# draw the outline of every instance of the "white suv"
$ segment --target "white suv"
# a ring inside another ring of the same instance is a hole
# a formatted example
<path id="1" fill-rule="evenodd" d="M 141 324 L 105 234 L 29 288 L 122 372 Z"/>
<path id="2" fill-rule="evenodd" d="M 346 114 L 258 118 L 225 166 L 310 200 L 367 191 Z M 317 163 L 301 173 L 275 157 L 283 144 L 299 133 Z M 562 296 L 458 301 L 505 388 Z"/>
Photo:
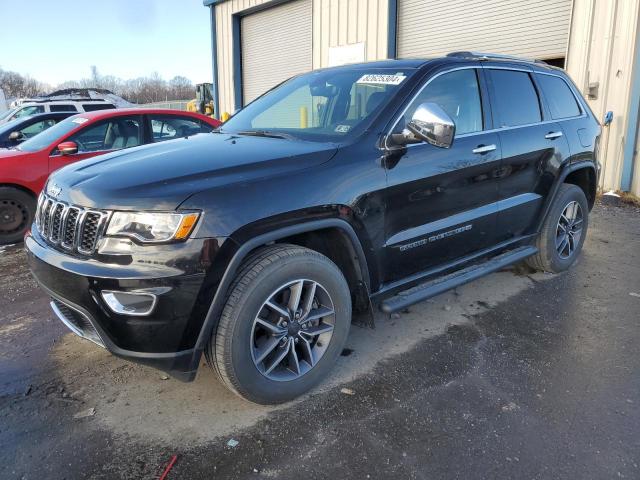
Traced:
<path id="1" fill-rule="evenodd" d="M 71 99 L 67 100 L 28 101 L 21 104 L 0 117 L 0 123 L 5 123 L 20 117 L 33 115 L 41 113 L 56 112 L 88 112 L 107 109 L 115 109 L 116 105 L 106 100 L 91 99 L 81 100 L 74 100 Z"/>

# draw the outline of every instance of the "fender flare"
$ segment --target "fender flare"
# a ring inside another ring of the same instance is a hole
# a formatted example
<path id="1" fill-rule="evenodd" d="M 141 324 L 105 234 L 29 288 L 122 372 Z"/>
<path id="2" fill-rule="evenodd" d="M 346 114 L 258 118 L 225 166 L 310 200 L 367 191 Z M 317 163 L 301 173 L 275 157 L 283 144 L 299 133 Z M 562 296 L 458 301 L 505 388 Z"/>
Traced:
<path id="1" fill-rule="evenodd" d="M 354 229 L 347 221 L 337 218 L 329 218 L 306 222 L 299 224 L 281 228 L 256 236 L 240 245 L 228 265 L 220 281 L 206 315 L 195 346 L 191 363 L 191 369 L 194 373 L 198 367 L 202 353 L 213 331 L 217 324 L 222 311 L 228 290 L 241 264 L 251 251 L 270 242 L 298 234 L 331 228 L 337 228 L 347 235 L 356 253 L 365 285 L 368 291 L 370 284 L 370 277 L 365 255 L 362 245 Z"/>
<path id="2" fill-rule="evenodd" d="M 560 187 L 569 174 L 580 169 L 592 169 L 597 186 L 598 171 L 592 161 L 581 161 L 576 163 L 570 164 L 563 168 L 555 181 L 551 191 L 547 198 L 541 215 L 536 227 L 536 232 L 540 232 L 545 221 L 548 215 L 554 200 Z"/>

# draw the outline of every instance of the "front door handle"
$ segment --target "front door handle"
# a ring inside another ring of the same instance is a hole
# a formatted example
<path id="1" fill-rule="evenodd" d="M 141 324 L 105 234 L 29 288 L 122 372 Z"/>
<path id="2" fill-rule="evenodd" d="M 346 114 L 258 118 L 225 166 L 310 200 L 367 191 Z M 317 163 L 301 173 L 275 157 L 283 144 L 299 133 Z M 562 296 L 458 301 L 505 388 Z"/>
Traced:
<path id="1" fill-rule="evenodd" d="M 564 134 L 560 131 L 555 131 L 557 132 L 550 132 L 547 134 L 545 136 L 546 139 L 555 139 L 560 137 Z"/>
<path id="2" fill-rule="evenodd" d="M 494 144 L 490 144 L 492 145 L 481 145 L 476 148 L 472 149 L 472 153 L 477 154 L 483 154 L 492 151 L 496 150 L 496 145 Z"/>

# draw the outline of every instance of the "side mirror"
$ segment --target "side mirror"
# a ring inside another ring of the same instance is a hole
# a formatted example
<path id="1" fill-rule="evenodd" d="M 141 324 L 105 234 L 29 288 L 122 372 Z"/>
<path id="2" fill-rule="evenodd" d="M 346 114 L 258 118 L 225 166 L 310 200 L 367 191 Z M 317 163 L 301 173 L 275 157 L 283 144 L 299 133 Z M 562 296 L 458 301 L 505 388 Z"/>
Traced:
<path id="1" fill-rule="evenodd" d="M 61 142 L 57 147 L 58 151 L 63 155 L 69 155 L 76 154 L 78 151 L 78 147 L 76 143 L 72 141 Z"/>
<path id="2" fill-rule="evenodd" d="M 404 145 L 412 143 L 427 142 L 435 146 L 443 148 L 449 148 L 453 141 L 455 134 L 455 123 L 447 113 L 436 103 L 428 102 L 418 106 L 413 115 L 406 128 L 402 133 L 392 135 L 392 141 L 397 144 Z"/>
<path id="3" fill-rule="evenodd" d="M 24 140 L 22 132 L 16 131 L 14 131 L 10 133 L 8 139 L 15 142 L 19 142 Z"/>
<path id="4" fill-rule="evenodd" d="M 438 147 L 445 148 L 449 148 L 453 141 L 455 133 L 455 123 L 450 117 L 438 104 L 429 102 L 419 105 L 407 127 L 408 130 L 420 139 Z"/>

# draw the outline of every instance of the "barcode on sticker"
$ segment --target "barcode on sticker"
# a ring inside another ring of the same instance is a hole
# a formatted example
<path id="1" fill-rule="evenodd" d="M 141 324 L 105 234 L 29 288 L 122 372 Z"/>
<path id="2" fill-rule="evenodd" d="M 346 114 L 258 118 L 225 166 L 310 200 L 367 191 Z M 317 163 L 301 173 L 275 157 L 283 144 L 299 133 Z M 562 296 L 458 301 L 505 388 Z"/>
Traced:
<path id="1" fill-rule="evenodd" d="M 400 75 L 371 74 L 365 74 L 355 83 L 362 84 L 377 84 L 398 85 L 407 77 Z"/>

